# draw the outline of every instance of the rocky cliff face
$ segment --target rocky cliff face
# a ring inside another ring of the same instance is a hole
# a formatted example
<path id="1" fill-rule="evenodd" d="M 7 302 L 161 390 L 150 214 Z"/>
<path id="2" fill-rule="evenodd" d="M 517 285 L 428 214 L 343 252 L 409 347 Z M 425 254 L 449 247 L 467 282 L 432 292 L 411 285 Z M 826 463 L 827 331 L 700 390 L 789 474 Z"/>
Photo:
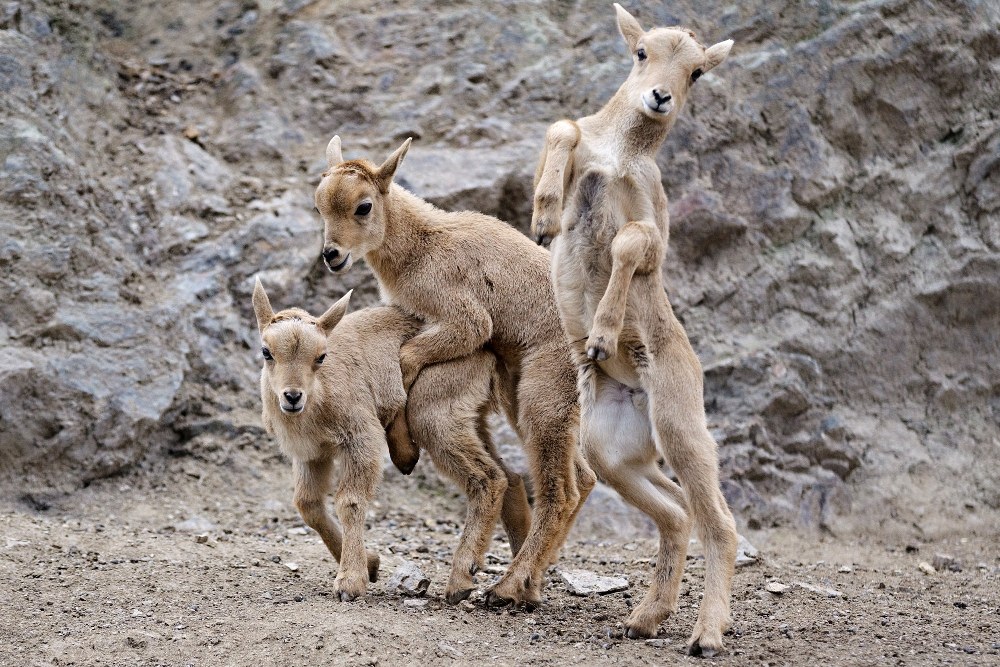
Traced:
<path id="1" fill-rule="evenodd" d="M 400 173 L 404 184 L 443 207 L 480 209 L 527 228 L 535 156 L 550 121 L 592 113 L 618 87 L 630 65 L 605 3 L 388 3 L 375 9 L 322 0 L 138 3 L 84 2 L 7 2 L 0 9 L 0 281 L 0 464 L 18 489 L 71 488 L 156 456 L 188 453 L 260 434 L 258 417 L 256 338 L 249 306 L 253 274 L 262 273 L 276 303 L 322 309 L 349 287 L 359 289 L 359 306 L 378 298 L 363 266 L 341 281 L 317 265 L 322 229 L 310 203 L 329 135 L 342 134 L 346 155 L 380 158 L 407 136 L 417 139 Z M 1000 459 L 1000 10 L 991 2 L 931 1 L 692 3 L 629 5 L 644 25 L 685 24 L 705 42 L 736 40 L 731 59 L 700 81 L 659 159 L 672 212 L 671 248 L 665 268 L 672 300 L 705 365 L 709 419 L 720 444 L 727 494 L 738 516 L 751 525 L 797 522 L 832 528 L 938 530 L 989 522 L 1000 507 L 1000 487 L 992 470 Z"/>

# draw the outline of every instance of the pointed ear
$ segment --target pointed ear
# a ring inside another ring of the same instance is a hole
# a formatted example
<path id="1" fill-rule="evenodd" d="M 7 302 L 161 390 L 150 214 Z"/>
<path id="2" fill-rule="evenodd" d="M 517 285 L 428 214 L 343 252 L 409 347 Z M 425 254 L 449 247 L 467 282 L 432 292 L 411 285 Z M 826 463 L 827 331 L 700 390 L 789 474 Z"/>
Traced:
<path id="1" fill-rule="evenodd" d="M 258 329 L 262 333 L 265 328 L 272 322 L 274 313 L 266 293 L 258 276 L 255 280 L 255 286 L 253 294 L 252 302 L 258 325 Z"/>
<path id="2" fill-rule="evenodd" d="M 706 51 L 706 65 L 702 68 L 703 72 L 707 72 L 716 66 L 720 64 L 727 58 L 734 43 L 733 40 L 726 40 L 709 47 Z"/>
<path id="3" fill-rule="evenodd" d="M 637 20 L 618 3 L 614 3 L 617 16 L 617 24 L 620 32 L 627 44 L 630 53 L 633 53 L 640 38 L 645 32 Z"/>
<path id="4" fill-rule="evenodd" d="M 353 290 L 350 290 L 332 306 L 318 319 L 317 324 L 324 333 L 329 334 L 341 320 L 347 311 Z"/>
<path id="5" fill-rule="evenodd" d="M 407 152 L 413 138 L 407 138 L 399 148 L 378 168 L 377 175 L 377 180 L 382 194 L 387 193 L 392 182 L 395 173 Z"/>
<path id="6" fill-rule="evenodd" d="M 341 145 L 341 138 L 336 134 L 330 141 L 326 149 L 326 156 L 328 169 L 332 169 L 344 161 L 343 160 Z"/>

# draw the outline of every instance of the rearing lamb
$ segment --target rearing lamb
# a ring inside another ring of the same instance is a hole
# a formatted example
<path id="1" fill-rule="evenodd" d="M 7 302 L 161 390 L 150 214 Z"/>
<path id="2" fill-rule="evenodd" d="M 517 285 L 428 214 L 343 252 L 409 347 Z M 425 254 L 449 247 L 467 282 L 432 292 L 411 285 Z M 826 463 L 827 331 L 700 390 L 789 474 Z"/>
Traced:
<path id="1" fill-rule="evenodd" d="M 629 637 L 653 637 L 660 622 L 676 609 L 692 518 L 704 543 L 706 556 L 706 588 L 688 650 L 694 655 L 711 655 L 722 648 L 722 634 L 730 623 L 729 599 L 737 545 L 735 524 L 719 485 L 716 445 L 705 424 L 702 368 L 666 297 L 661 272 L 668 235 L 667 199 L 655 157 L 697 79 L 726 59 L 733 42 L 728 40 L 705 48 L 684 28 L 658 28 L 647 32 L 617 3 L 618 26 L 634 59 L 632 71 L 620 89 L 598 113 L 575 121 L 561 120 L 549 128 L 536 175 L 532 230 L 540 244 L 552 241 L 554 287 L 562 321 L 580 369 L 581 439 L 587 458 L 599 476 L 656 522 L 661 536 L 654 581 L 647 595 L 625 622 Z M 659 450 L 681 482 L 679 487 L 656 466 Z"/>

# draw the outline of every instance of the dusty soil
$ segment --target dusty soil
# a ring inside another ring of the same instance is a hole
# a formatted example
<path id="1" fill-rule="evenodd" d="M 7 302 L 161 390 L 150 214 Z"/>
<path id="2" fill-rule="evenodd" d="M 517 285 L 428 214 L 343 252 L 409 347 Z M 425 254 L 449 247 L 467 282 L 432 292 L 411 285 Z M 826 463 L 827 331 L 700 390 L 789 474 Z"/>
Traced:
<path id="1" fill-rule="evenodd" d="M 238 445 L 202 441 L 200 449 L 171 460 L 156 459 L 129 475 L 98 481 L 73 496 L 6 498 L 0 510 L 0 575 L 5 595 L 0 611 L 0 665 L 273 665 L 322 662 L 341 665 L 454 664 L 612 664 L 697 663 L 683 654 L 701 592 L 703 571 L 696 544 L 689 558 L 678 617 L 662 624 L 659 646 L 622 638 L 622 620 L 647 588 L 655 545 L 647 536 L 631 542 L 601 542 L 572 534 L 558 566 L 629 578 L 629 591 L 588 598 L 570 596 L 554 569 L 545 590 L 546 604 L 536 612 L 485 609 L 478 593 L 471 604 L 449 607 L 441 597 L 463 512 L 463 501 L 423 463 L 411 479 L 388 470 L 378 501 L 371 510 L 368 539 L 383 557 L 380 578 L 363 601 L 340 603 L 332 593 L 336 565 L 315 533 L 305 528 L 290 503 L 290 470 L 267 442 L 248 437 Z M 720 665 L 771 665 L 1000 664 L 1000 553 L 995 535 L 924 543 L 852 541 L 785 530 L 748 534 L 762 553 L 758 563 L 738 569 L 734 587 L 734 625 L 727 639 L 727 653 L 710 661 Z M 433 581 L 424 605 L 386 592 L 384 581 L 404 558 L 416 562 Z M 483 589 L 509 560 L 509 548 L 498 532 L 486 572 L 479 574 Z M 925 574 L 917 566 L 943 552 L 957 559 L 961 570 Z M 791 586 L 780 596 L 764 590 L 773 580 Z M 837 598 L 802 588 L 799 582 L 837 591 Z"/>

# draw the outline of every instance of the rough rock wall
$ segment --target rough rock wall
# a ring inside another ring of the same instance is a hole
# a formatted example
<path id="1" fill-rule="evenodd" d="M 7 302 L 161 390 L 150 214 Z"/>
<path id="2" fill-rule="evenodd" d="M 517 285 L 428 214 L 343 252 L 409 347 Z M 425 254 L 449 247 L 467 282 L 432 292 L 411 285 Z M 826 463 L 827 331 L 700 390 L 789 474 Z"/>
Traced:
<path id="1" fill-rule="evenodd" d="M 347 288 L 359 288 L 357 305 L 375 302 L 374 286 L 363 266 L 342 280 L 325 273 L 316 262 L 322 234 L 310 200 L 329 135 L 340 132 L 347 156 L 381 157 L 408 135 L 417 139 L 401 170 L 402 183 L 444 207 L 480 209 L 527 227 L 534 161 L 548 122 L 593 112 L 617 87 L 630 67 L 607 2 L 388 3 L 372 7 L 332 0 L 136 3 L 84 2 L 6 2 L 0 10 L 0 264 L 0 465 L 19 488 L 67 488 L 167 452 L 185 452 L 245 434 L 258 437 L 255 338 L 249 304 L 253 274 L 262 273 L 278 303 L 322 309 Z M 1000 507 L 1000 487 L 991 468 L 1000 462 L 1000 144 L 1000 9 L 992 2 L 933 1 L 681 2 L 628 5 L 644 25 L 685 24 L 707 43 L 734 38 L 731 59 L 699 82 L 660 159 L 672 213 L 671 248 L 665 270 L 672 300 L 705 364 L 710 425 L 720 441 L 726 491 L 739 517 L 752 526 L 796 521 L 814 526 L 937 531 L 955 525 L 987 525 Z"/>

